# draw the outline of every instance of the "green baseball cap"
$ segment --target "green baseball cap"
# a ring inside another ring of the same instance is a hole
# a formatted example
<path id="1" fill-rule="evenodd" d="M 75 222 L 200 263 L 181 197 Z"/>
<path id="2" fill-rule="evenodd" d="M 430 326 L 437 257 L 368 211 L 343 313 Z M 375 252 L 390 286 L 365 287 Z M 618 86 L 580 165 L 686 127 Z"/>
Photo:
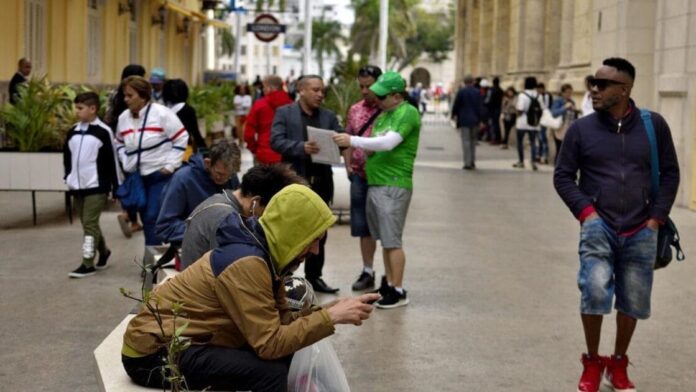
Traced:
<path id="1" fill-rule="evenodd" d="M 370 90 L 378 96 L 385 96 L 389 94 L 398 93 L 405 91 L 405 81 L 398 72 L 392 71 L 387 71 L 380 76 L 375 83 L 370 86 Z"/>

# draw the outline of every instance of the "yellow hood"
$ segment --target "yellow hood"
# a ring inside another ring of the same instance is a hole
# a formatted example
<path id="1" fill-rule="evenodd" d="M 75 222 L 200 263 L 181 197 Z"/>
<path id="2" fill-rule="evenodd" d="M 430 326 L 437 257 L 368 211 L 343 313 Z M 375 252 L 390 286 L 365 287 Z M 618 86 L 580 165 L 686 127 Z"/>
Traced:
<path id="1" fill-rule="evenodd" d="M 271 199 L 259 221 L 264 230 L 267 241 L 278 274 L 308 246 L 319 237 L 331 226 L 335 223 L 336 219 L 327 205 L 320 197 L 307 186 L 295 184 L 284 188 Z"/>

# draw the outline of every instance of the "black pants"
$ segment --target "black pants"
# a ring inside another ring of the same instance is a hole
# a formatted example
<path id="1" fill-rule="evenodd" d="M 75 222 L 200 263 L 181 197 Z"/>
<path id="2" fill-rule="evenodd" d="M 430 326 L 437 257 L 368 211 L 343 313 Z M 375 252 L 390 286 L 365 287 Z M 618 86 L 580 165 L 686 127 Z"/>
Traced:
<path id="1" fill-rule="evenodd" d="M 212 346 L 192 346 L 180 354 L 179 365 L 180 369 L 185 378 L 188 388 L 195 390 L 201 390 L 207 388 L 212 391 L 225 391 L 248 390 L 256 392 L 287 392 L 288 374 L 292 356 L 273 361 L 264 361 L 251 351 Z M 166 350 L 145 357 L 137 358 L 122 357 L 124 368 L 132 380 L 139 385 L 152 388 L 170 388 L 169 384 L 162 374 L 162 368 L 165 364 Z"/>
<path id="2" fill-rule="evenodd" d="M 505 145 L 507 145 L 509 140 L 509 135 L 516 122 L 516 119 L 517 118 L 513 117 L 509 120 L 505 120 L 503 121 L 504 129 L 504 134 L 502 142 Z"/>
<path id="3" fill-rule="evenodd" d="M 310 281 L 320 278 L 322 275 L 322 271 L 325 260 L 325 246 L 328 234 L 320 241 L 319 248 L 319 253 L 316 255 L 308 255 L 305 260 L 304 267 L 305 277 Z M 309 178 L 311 189 L 319 195 L 327 204 L 331 203 L 333 197 L 334 187 L 332 173 L 328 173 L 320 176 L 314 176 Z"/>

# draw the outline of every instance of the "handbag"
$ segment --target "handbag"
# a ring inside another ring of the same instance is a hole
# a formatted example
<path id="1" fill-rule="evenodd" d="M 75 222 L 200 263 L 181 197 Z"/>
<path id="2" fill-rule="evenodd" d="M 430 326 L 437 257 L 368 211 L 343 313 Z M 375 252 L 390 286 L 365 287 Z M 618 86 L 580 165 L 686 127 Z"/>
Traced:
<path id="1" fill-rule="evenodd" d="M 552 129 L 556 129 L 560 128 L 563 122 L 563 116 L 554 117 L 549 109 L 545 108 L 542 112 L 542 115 L 540 121 L 540 125 L 544 127 Z"/>
<path id="2" fill-rule="evenodd" d="M 673 258 L 672 247 L 675 247 L 676 258 L 679 262 L 685 259 L 685 255 L 681 248 L 679 234 L 675 224 L 669 217 L 667 220 L 658 230 L 657 251 L 654 269 L 660 269 L 669 265 Z M 654 203 L 656 199 L 659 187 L 659 163 L 657 145 L 655 132 L 649 110 L 641 109 L 641 118 L 643 121 L 650 144 L 651 160 L 651 196 Z"/>
<path id="3" fill-rule="evenodd" d="M 150 104 L 146 111 L 142 125 L 138 144 L 136 169 L 134 172 L 127 175 L 124 181 L 116 190 L 116 197 L 120 200 L 121 204 L 124 209 L 140 209 L 145 207 L 147 203 L 146 192 L 140 169 L 141 148 L 144 131 L 151 106 Z"/>

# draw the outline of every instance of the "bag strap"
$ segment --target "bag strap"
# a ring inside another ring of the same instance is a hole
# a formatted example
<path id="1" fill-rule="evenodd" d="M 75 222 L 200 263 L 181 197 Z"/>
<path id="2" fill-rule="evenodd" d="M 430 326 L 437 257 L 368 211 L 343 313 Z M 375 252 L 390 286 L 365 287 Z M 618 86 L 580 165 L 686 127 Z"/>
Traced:
<path id="1" fill-rule="evenodd" d="M 659 188 L 659 181 L 660 176 L 659 171 L 659 159 L 657 145 L 656 136 L 650 112 L 645 109 L 640 109 L 640 115 L 644 125 L 650 145 L 651 165 L 651 195 L 654 203 L 655 202 Z"/>
<path id="2" fill-rule="evenodd" d="M 367 121 L 361 128 L 358 132 L 356 136 L 362 137 L 363 135 L 370 126 L 374 121 L 381 113 L 381 110 L 377 110 Z"/>
<path id="3" fill-rule="evenodd" d="M 137 163 L 136 168 L 139 172 L 140 167 L 141 149 L 144 132 L 147 122 L 147 121 L 152 104 L 148 104 L 143 121 L 140 132 L 139 143 L 138 141 L 137 158 Z"/>

